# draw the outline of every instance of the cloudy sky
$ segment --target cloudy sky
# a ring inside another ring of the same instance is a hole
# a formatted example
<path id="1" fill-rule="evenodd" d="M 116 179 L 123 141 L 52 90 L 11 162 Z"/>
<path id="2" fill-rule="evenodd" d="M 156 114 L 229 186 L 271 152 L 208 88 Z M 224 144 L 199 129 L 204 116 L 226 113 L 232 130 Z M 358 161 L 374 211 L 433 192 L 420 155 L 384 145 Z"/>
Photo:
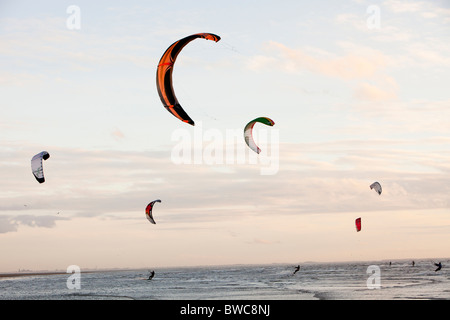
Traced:
<path id="1" fill-rule="evenodd" d="M 63 269 L 75 264 L 82 268 L 143 267 L 270 263 L 298 264 L 307 261 L 337 261 L 450 257 L 450 6 L 448 1 L 359 0 L 337 1 L 162 1 L 4 1 L 0 2 L 0 229 L 0 271 Z M 156 67 L 165 49 L 177 40 L 200 31 L 220 35 L 220 42 L 197 39 L 182 49 L 173 72 L 174 89 L 181 104 L 197 125 L 193 127 L 180 121 L 164 109 L 156 89 Z M 241 131 L 250 120 L 263 116 L 273 119 L 275 126 L 255 125 L 255 139 L 263 151 L 258 156 L 246 147 Z M 32 176 L 30 162 L 33 155 L 46 149 L 51 157 L 43 163 L 46 182 L 40 185 Z M 160 198 L 153 211 L 157 225 L 149 224 L 144 215 L 146 204 Z M 378 180 L 384 188 L 380 196 L 368 186 Z M 361 216 L 363 231 L 356 233 L 353 220 Z"/>

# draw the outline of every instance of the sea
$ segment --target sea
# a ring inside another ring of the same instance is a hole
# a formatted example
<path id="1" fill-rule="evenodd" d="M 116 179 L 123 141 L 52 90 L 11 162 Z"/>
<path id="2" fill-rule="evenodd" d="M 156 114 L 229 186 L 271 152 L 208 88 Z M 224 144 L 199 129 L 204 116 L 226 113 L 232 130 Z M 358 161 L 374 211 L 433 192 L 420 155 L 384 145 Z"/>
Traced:
<path id="1" fill-rule="evenodd" d="M 300 270 L 294 274 L 296 264 L 241 265 L 145 269 L 107 270 L 99 270 L 75 273 L 48 275 L 14 276 L 0 278 L 0 300 L 115 300 L 178 301 L 172 312 L 194 315 L 200 312 L 208 312 L 200 308 L 208 301 L 215 301 L 221 304 L 215 308 L 221 312 L 237 312 L 245 314 L 271 312 L 277 301 L 362 300 L 450 300 L 450 259 L 442 261 L 443 268 L 437 272 L 432 260 L 416 260 L 414 266 L 411 260 L 405 261 L 387 261 L 328 263 L 304 263 L 300 265 Z M 148 280 L 151 269 L 155 271 L 154 279 Z M 232 311 L 228 303 L 237 307 Z"/>
<path id="2" fill-rule="evenodd" d="M 102 299 L 115 300 L 295 300 L 417 300 L 424 299 L 429 300 L 450 299 L 450 260 L 441 261 L 443 268 L 437 272 L 432 260 L 417 260 L 413 267 L 412 261 L 387 261 L 328 263 L 305 263 L 300 265 L 300 270 L 294 274 L 296 265 L 281 264 L 265 265 L 243 265 L 142 269 L 80 271 L 65 274 L 0 277 L 0 300 L 71 300 L 75 299 L 92 300 Z M 154 279 L 148 280 L 151 269 L 155 271 Z"/>

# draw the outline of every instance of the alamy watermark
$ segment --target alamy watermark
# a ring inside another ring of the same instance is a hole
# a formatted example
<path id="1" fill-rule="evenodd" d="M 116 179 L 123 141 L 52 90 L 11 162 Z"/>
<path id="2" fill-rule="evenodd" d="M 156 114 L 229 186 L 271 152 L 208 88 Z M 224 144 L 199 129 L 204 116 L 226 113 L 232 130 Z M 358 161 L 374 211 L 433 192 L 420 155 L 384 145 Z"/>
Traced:
<path id="1" fill-rule="evenodd" d="M 366 21 L 367 28 L 370 29 L 380 29 L 381 27 L 381 11 L 379 6 L 375 5 L 371 5 L 367 7 L 366 12 L 369 16 Z"/>
<path id="2" fill-rule="evenodd" d="M 67 267 L 67 273 L 71 273 L 66 282 L 66 285 L 69 290 L 80 290 L 81 288 L 81 270 L 79 266 L 75 265 L 71 265 Z"/>
<path id="3" fill-rule="evenodd" d="M 366 282 L 368 290 L 369 289 L 380 289 L 381 287 L 381 270 L 379 266 L 375 265 L 370 265 L 367 269 L 366 273 L 370 275 Z"/>
<path id="4" fill-rule="evenodd" d="M 181 128 L 176 130 L 172 133 L 171 140 L 178 143 L 172 148 L 171 155 L 171 161 L 175 164 L 179 165 L 183 164 L 196 165 L 241 165 L 245 164 L 256 165 L 260 168 L 260 175 L 275 175 L 279 169 L 279 133 L 278 129 L 270 127 L 269 129 L 263 128 L 254 129 L 253 134 L 253 138 L 262 151 L 258 154 L 251 150 L 245 143 L 242 129 L 226 129 L 225 132 L 215 128 L 203 129 L 201 121 L 191 130 Z"/>
<path id="5" fill-rule="evenodd" d="M 80 30 L 81 28 L 81 11 L 79 6 L 73 5 L 67 6 L 66 13 L 70 15 L 69 16 L 66 20 L 66 27 L 70 30 Z"/>

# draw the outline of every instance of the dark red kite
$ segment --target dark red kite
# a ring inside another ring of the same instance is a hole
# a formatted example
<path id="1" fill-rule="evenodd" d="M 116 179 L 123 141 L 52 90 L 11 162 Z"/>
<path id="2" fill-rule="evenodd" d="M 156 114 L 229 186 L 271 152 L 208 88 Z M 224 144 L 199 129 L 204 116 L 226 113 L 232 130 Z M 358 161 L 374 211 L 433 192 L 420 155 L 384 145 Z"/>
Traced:
<path id="1" fill-rule="evenodd" d="M 361 231 L 361 218 L 357 218 L 355 221 L 355 224 L 357 232 Z"/>
<path id="2" fill-rule="evenodd" d="M 217 42 L 221 39 L 219 36 L 209 33 L 198 33 L 184 38 L 177 41 L 168 48 L 160 59 L 157 70 L 156 81 L 158 93 L 165 108 L 176 117 L 182 121 L 194 125 L 194 121 L 188 116 L 179 103 L 174 92 L 172 82 L 172 77 L 173 67 L 178 54 L 188 43 L 197 38 L 201 38 Z"/>

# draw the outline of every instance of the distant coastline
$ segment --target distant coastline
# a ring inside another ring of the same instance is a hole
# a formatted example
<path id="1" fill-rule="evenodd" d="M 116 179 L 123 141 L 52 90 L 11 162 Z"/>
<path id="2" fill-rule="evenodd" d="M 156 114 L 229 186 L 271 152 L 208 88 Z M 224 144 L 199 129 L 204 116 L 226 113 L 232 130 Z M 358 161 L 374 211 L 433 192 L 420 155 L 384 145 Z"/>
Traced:
<path id="1" fill-rule="evenodd" d="M 16 277 L 31 276 L 54 275 L 68 274 L 65 272 L 61 272 L 63 271 L 57 272 L 46 272 L 42 271 L 44 272 L 25 272 L 7 273 L 0 273 L 0 278 Z"/>
<path id="2" fill-rule="evenodd" d="M 70 273 L 63 271 L 25 271 L 23 272 L 10 272 L 0 273 L 0 278 L 10 278 L 17 277 L 36 276 L 57 275 L 69 275 L 72 273 L 68 272 Z M 125 269 L 108 269 L 102 270 L 98 269 L 100 270 L 90 270 L 84 271 L 81 273 L 107 272 L 122 271 Z"/>

